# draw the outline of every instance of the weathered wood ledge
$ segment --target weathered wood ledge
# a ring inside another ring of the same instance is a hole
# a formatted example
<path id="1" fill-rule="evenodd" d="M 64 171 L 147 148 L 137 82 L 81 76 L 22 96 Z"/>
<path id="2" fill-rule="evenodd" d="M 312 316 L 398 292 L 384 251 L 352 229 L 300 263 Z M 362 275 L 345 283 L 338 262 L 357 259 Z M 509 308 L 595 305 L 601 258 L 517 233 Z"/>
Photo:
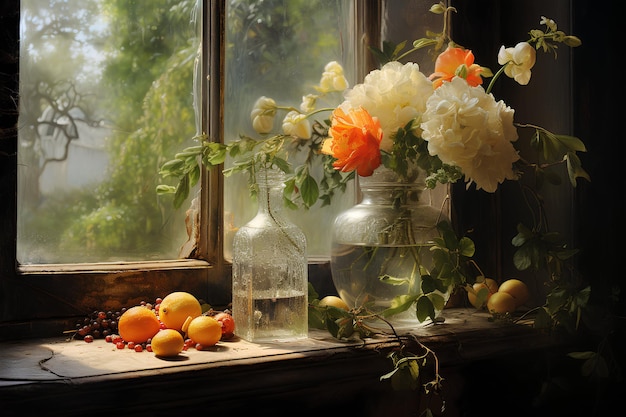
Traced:
<path id="1" fill-rule="evenodd" d="M 134 412 L 163 412 L 169 409 L 179 415 L 184 411 L 229 412 L 252 410 L 287 415 L 286 410 L 298 411 L 321 409 L 334 410 L 330 415 L 344 408 L 366 415 L 386 415 L 392 406 L 402 410 L 413 407 L 418 399 L 416 393 L 392 391 L 388 381 L 380 381 L 380 376 L 393 369 L 386 353 L 398 344 L 392 337 L 378 337 L 359 342 L 344 343 L 334 339 L 324 331 L 311 330 L 309 339 L 290 343 L 255 344 L 239 340 L 221 342 L 209 351 L 187 350 L 173 360 L 158 359 L 153 353 L 116 349 L 114 345 L 99 339 L 89 344 L 79 340 L 68 341 L 62 336 L 53 339 L 1 342 L 0 347 L 0 402 L 3 416 L 32 415 L 36 413 L 47 416 L 100 415 L 123 411 L 127 416 Z M 423 325 L 411 331 L 424 344 L 437 353 L 445 377 L 446 370 L 474 361 L 506 355 L 516 355 L 553 346 L 554 340 L 536 331 L 527 324 L 495 323 L 488 320 L 488 313 L 462 308 L 445 310 L 445 324 Z M 406 333 L 408 329 L 399 328 L 397 333 Z M 388 401 L 380 401 L 383 395 Z"/>

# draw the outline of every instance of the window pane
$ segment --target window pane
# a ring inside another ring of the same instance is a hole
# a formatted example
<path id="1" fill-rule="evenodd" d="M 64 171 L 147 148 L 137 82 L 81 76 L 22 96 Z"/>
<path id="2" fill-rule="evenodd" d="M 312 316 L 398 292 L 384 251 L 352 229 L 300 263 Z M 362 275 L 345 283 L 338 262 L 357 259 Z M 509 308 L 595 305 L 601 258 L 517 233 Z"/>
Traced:
<path id="1" fill-rule="evenodd" d="M 21 0 L 21 21 L 18 204 L 18 261 L 23 264 L 174 259 L 187 237 L 184 225 L 185 210 L 173 210 L 171 197 L 158 198 L 154 188 L 160 181 L 157 169 L 172 155 L 189 144 L 197 129 L 193 103 L 193 74 L 198 51 L 197 10 L 196 0 Z"/>
<path id="2" fill-rule="evenodd" d="M 233 140 L 243 134 L 258 138 L 251 125 L 250 113 L 256 100 L 261 96 L 271 97 L 281 106 L 291 106 L 299 108 L 303 96 L 315 92 L 313 86 L 318 85 L 325 65 L 332 60 L 342 64 L 348 81 L 352 84 L 355 79 L 355 42 L 353 2 L 344 0 L 229 0 L 227 14 L 226 72 L 225 91 L 225 141 Z M 307 236 L 309 257 L 313 258 L 328 257 L 329 249 L 329 231 L 336 214 L 355 203 L 352 189 L 344 194 L 339 194 L 331 206 L 320 207 L 319 203 L 308 211 L 300 210 L 288 212 L 293 221 L 301 227 Z M 256 212 L 256 204 L 249 195 L 246 175 L 236 174 L 225 179 L 225 256 L 230 258 L 232 238 L 237 228 L 248 221 Z M 337 94 L 324 103 L 324 107 L 338 105 L 342 100 L 341 95 Z M 275 119 L 275 128 L 279 130 L 285 113 L 280 113 Z M 328 118 L 329 113 L 321 113 L 319 119 Z"/>

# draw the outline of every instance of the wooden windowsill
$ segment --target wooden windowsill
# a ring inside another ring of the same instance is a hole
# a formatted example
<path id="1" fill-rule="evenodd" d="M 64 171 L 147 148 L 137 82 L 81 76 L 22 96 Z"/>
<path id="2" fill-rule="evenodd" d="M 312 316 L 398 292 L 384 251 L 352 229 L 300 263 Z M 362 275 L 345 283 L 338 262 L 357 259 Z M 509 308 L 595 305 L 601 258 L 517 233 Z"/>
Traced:
<path id="1" fill-rule="evenodd" d="M 324 331 L 311 330 L 309 339 L 290 343 L 255 344 L 240 340 L 224 341 L 207 351 L 188 350 L 172 360 L 159 359 L 152 353 L 116 349 L 114 345 L 99 339 L 90 344 L 77 340 L 66 341 L 62 336 L 54 339 L 0 342 L 0 403 L 3 409 L 21 416 L 36 412 L 64 416 L 123 411 L 125 415 L 134 412 L 152 412 L 175 409 L 180 416 L 182 410 L 209 410 L 213 413 L 250 409 L 278 411 L 290 406 L 309 407 L 352 405 L 352 398 L 373 401 L 375 394 L 400 395 L 389 390 L 389 381 L 380 381 L 379 377 L 393 368 L 385 353 L 397 346 L 395 339 L 386 336 L 351 342 L 337 341 Z M 519 324 L 491 322 L 487 313 L 462 308 L 446 310 L 444 325 L 422 325 L 412 332 L 424 344 L 436 352 L 445 376 L 445 370 L 466 363 L 500 355 L 519 354 L 553 345 L 551 338 L 535 331 L 526 323 Z M 397 329 L 398 333 L 406 333 L 408 329 Z"/>

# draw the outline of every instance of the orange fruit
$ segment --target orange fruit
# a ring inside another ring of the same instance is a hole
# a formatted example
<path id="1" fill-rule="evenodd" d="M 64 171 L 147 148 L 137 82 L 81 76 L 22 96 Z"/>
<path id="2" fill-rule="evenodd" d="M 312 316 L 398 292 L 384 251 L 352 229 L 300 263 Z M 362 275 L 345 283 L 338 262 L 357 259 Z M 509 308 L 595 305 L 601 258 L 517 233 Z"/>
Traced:
<path id="1" fill-rule="evenodd" d="M 478 282 L 474 283 L 472 287 L 475 292 L 467 291 L 468 300 L 476 309 L 480 309 L 486 305 L 486 303 L 491 296 L 493 294 L 498 291 L 498 285 L 496 281 L 490 278 L 484 278 L 483 282 Z"/>
<path id="2" fill-rule="evenodd" d="M 487 302 L 487 308 L 490 313 L 513 313 L 516 309 L 516 305 L 515 300 L 509 293 L 499 291 L 491 295 L 491 296 Z"/>
<path id="3" fill-rule="evenodd" d="M 523 282 L 517 279 L 510 279 L 505 281 L 500 285 L 499 290 L 501 292 L 505 292 L 509 294 L 514 298 L 516 303 L 516 307 L 519 307 L 523 305 L 528 301 L 530 297 L 530 293 L 527 285 Z"/>
<path id="4" fill-rule="evenodd" d="M 189 293 L 185 292 L 172 292 L 163 298 L 159 307 L 159 320 L 168 328 L 181 331 L 185 320 L 190 316 L 194 318 L 202 314 L 202 307 L 196 297 Z"/>
<path id="5" fill-rule="evenodd" d="M 330 295 L 322 298 L 319 303 L 319 306 L 322 307 L 330 306 L 346 310 L 348 312 L 349 308 L 345 301 L 339 297 L 335 296 L 330 296 Z"/>
<path id="6" fill-rule="evenodd" d="M 198 343 L 206 347 L 215 345 L 222 338 L 222 325 L 215 318 L 208 316 L 202 315 L 192 319 L 188 324 L 186 331 L 187 337 L 191 339 L 193 342 Z"/>
<path id="7" fill-rule="evenodd" d="M 151 342 L 152 351 L 156 356 L 167 357 L 177 356 L 183 349 L 184 345 L 184 340 L 182 335 L 179 331 L 172 329 L 162 329 L 153 336 Z"/>
<path id="8" fill-rule="evenodd" d="M 118 321 L 118 331 L 123 340 L 127 342 L 142 343 L 154 336 L 160 330 L 160 323 L 154 311 L 144 306 L 134 306 L 125 311 L 120 317 Z"/>

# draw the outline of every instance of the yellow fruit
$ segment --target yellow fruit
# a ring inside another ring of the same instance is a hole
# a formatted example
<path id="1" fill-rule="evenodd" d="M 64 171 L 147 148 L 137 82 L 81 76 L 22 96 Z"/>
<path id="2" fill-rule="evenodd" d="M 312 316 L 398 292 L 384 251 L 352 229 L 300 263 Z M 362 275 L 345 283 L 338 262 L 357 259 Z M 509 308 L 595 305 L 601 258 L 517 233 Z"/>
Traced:
<path id="1" fill-rule="evenodd" d="M 485 306 L 491 295 L 498 291 L 498 285 L 496 281 L 490 278 L 485 278 L 483 282 L 478 282 L 474 283 L 472 287 L 475 292 L 468 291 L 467 294 L 469 302 L 476 308 L 480 309 Z M 482 289 L 487 289 L 486 298 L 481 296 L 479 297 L 479 293 Z M 482 303 L 479 302 L 479 298 L 482 302 Z"/>
<path id="2" fill-rule="evenodd" d="M 149 308 L 142 306 L 136 306 L 128 309 L 121 315 L 118 321 L 118 333 L 126 342 L 143 343 L 156 334 L 160 328 L 160 323 L 155 313 Z"/>
<path id="3" fill-rule="evenodd" d="M 516 306 L 515 299 L 509 294 L 505 292 L 498 291 L 491 296 L 487 302 L 487 308 L 490 313 L 512 313 L 516 310 Z"/>
<path id="4" fill-rule="evenodd" d="M 505 281 L 500 285 L 499 290 L 501 292 L 505 292 L 509 294 L 514 298 L 516 303 L 516 307 L 519 307 L 523 305 L 528 301 L 530 297 L 530 293 L 528 288 L 525 283 L 517 279 L 510 279 Z"/>
<path id="5" fill-rule="evenodd" d="M 185 292 L 173 292 L 164 297 L 159 306 L 159 318 L 165 327 L 181 331 L 185 320 L 190 316 L 194 318 L 202 314 L 202 308 L 198 300 L 192 294 Z"/>
<path id="6" fill-rule="evenodd" d="M 184 345 L 184 341 L 183 337 L 179 331 L 172 329 L 162 329 L 153 336 L 151 343 L 152 351 L 156 356 L 167 357 L 177 356 L 183 349 Z"/>
<path id="7" fill-rule="evenodd" d="M 215 345 L 222 338 L 222 327 L 218 320 L 212 317 L 202 315 L 192 319 L 188 324 L 186 332 L 188 338 L 190 338 L 193 342 L 198 343 L 206 347 Z"/>
<path id="8" fill-rule="evenodd" d="M 348 311 L 349 309 L 348 305 L 346 304 L 344 300 L 339 297 L 335 296 L 325 296 L 320 300 L 319 305 L 320 307 L 331 306 L 342 309 Z"/>

